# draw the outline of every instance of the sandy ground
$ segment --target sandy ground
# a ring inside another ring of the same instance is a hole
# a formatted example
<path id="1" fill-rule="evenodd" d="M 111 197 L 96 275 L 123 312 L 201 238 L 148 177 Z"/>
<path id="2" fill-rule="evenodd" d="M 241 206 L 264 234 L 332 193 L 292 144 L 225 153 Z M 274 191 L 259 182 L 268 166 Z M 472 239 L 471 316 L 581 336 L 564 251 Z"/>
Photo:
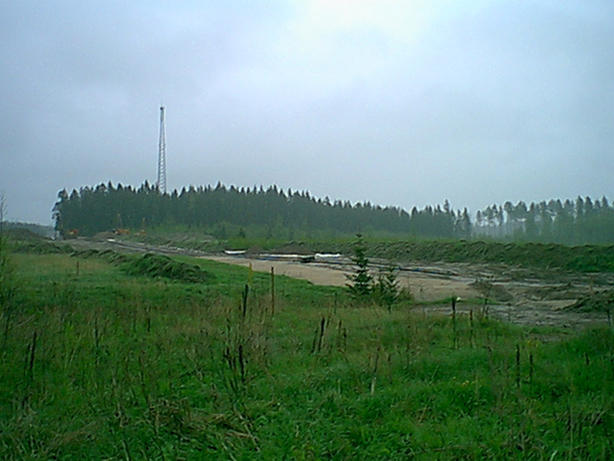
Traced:
<path id="1" fill-rule="evenodd" d="M 502 320 L 524 325 L 550 325 L 566 327 L 572 329 L 591 324 L 604 324 L 607 320 L 607 314 L 600 312 L 577 312 L 564 309 L 576 301 L 578 295 L 589 291 L 592 287 L 586 279 L 579 275 L 573 281 L 574 290 L 565 297 L 565 290 L 561 288 L 563 282 L 565 287 L 572 283 L 568 280 L 510 280 L 508 271 L 504 268 L 489 268 L 473 265 L 444 263 L 427 267 L 422 266 L 422 271 L 401 271 L 398 276 L 400 287 L 408 287 L 418 303 L 429 303 L 415 308 L 426 313 L 451 314 L 451 307 L 446 304 L 429 304 L 454 296 L 460 298 L 457 307 L 457 315 L 469 315 L 472 310 L 475 315 L 484 310 L 484 303 L 479 301 L 486 295 L 472 286 L 476 279 L 486 278 L 509 297 L 506 303 L 489 301 L 487 308 L 488 315 Z M 255 271 L 269 272 L 272 266 L 276 273 L 322 285 L 345 286 L 347 280 L 346 275 L 351 272 L 351 267 L 318 263 L 310 263 L 264 260 L 252 258 L 228 256 L 204 256 L 204 258 L 220 262 L 252 267 Z M 548 288 L 556 299 L 549 299 L 535 294 Z"/>
<path id="2" fill-rule="evenodd" d="M 418 304 L 416 309 L 428 312 L 450 313 L 450 305 L 431 303 L 455 296 L 461 298 L 457 306 L 457 314 L 467 316 L 471 310 L 475 313 L 483 309 L 483 298 L 498 299 L 497 303 L 490 300 L 488 307 L 489 315 L 518 324 L 531 325 L 550 325 L 574 328 L 589 324 L 604 324 L 608 321 L 606 312 L 582 312 L 565 309 L 581 297 L 598 290 L 606 289 L 614 286 L 614 274 L 568 274 L 540 271 L 536 273 L 529 270 L 500 265 L 490 265 L 437 263 L 425 265 L 406 265 L 398 274 L 400 288 L 409 288 Z M 306 263 L 268 260 L 224 255 L 205 255 L 197 251 L 171 247 L 162 247 L 127 241 L 78 239 L 70 242 L 75 247 L 81 249 L 91 248 L 133 252 L 153 252 L 167 254 L 186 254 L 225 263 L 247 266 L 251 263 L 255 271 L 269 272 L 272 266 L 277 274 L 305 280 L 318 285 L 346 286 L 346 275 L 352 271 L 351 265 L 322 263 L 316 262 Z M 487 281 L 491 288 L 486 291 L 476 287 L 476 281 Z"/>
<path id="3" fill-rule="evenodd" d="M 275 274 L 288 276 L 294 278 L 306 280 L 319 285 L 344 286 L 346 282 L 346 272 L 342 270 L 336 270 L 326 266 L 315 263 L 303 264 L 294 262 L 261 260 L 251 258 L 227 256 L 205 256 L 203 258 L 225 263 L 239 265 L 247 267 L 251 264 L 254 271 L 268 272 L 273 266 Z"/>
<path id="4" fill-rule="evenodd" d="M 347 276 L 350 272 L 347 268 L 318 263 L 312 263 L 306 264 L 295 262 L 263 260 L 242 257 L 224 256 L 207 256 L 204 258 L 220 262 L 239 265 L 247 267 L 250 263 L 254 271 L 270 271 L 272 266 L 276 274 L 289 276 L 294 278 L 306 280 L 319 285 L 345 286 L 347 282 Z M 475 298 L 480 296 L 479 292 L 469 285 L 473 280 L 460 277 L 437 275 L 432 274 L 428 275 L 418 272 L 410 272 L 402 271 L 398 277 L 400 287 L 410 289 L 417 301 L 431 301 L 440 300 L 447 297 L 456 296 L 463 298 Z"/>

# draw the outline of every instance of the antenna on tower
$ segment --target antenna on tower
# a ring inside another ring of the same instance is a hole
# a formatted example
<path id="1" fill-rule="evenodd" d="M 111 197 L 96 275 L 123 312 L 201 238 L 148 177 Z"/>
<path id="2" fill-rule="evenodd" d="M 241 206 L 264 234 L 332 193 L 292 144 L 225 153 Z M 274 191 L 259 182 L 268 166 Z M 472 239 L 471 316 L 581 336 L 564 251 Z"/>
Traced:
<path id="1" fill-rule="evenodd" d="M 164 106 L 160 106 L 160 125 L 159 144 L 158 167 L 157 182 L 156 184 L 159 192 L 166 195 L 166 151 L 165 128 Z"/>

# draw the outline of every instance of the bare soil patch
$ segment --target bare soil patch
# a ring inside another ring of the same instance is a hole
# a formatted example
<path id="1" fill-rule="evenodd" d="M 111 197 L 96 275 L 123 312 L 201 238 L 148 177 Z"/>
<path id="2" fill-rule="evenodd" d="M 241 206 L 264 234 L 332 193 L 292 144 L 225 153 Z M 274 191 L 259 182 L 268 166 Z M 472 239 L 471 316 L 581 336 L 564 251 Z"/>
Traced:
<path id="1" fill-rule="evenodd" d="M 605 289 L 612 282 L 610 274 L 596 274 L 592 275 L 547 273 L 535 274 L 503 266 L 492 266 L 442 263 L 407 267 L 399 273 L 399 286 L 409 288 L 419 305 L 415 309 L 430 313 L 451 314 L 450 303 L 442 301 L 454 297 L 460 298 L 457 304 L 457 314 L 468 316 L 471 310 L 476 314 L 483 311 L 485 298 L 488 315 L 502 320 L 524 325 L 551 326 L 575 328 L 592 324 L 604 324 L 609 321 L 606 311 L 585 312 L 572 307 L 589 293 Z M 222 256 L 203 256 L 215 261 L 252 267 L 255 271 L 269 271 L 272 266 L 276 273 L 322 285 L 345 286 L 347 280 L 346 275 L 352 271 L 351 265 L 264 260 L 248 257 Z"/>
<path id="2" fill-rule="evenodd" d="M 459 315 L 468 315 L 472 309 L 475 313 L 483 308 L 483 300 L 487 299 L 489 315 L 518 324 L 529 325 L 548 325 L 575 328 L 590 324 L 608 324 L 607 307 L 587 312 L 585 300 L 609 289 L 614 285 L 614 273 L 595 273 L 589 274 L 521 268 L 498 264 L 433 263 L 407 262 L 402 265 L 399 275 L 400 286 L 409 288 L 418 304 L 416 308 L 429 312 L 450 313 L 449 303 L 442 301 L 453 297 L 461 298 L 456 307 Z M 220 262 L 245 266 L 251 265 L 254 270 L 268 272 L 272 266 L 277 274 L 305 280 L 318 285 L 346 286 L 347 276 L 353 269 L 348 260 L 336 264 L 316 262 L 304 263 L 292 261 L 265 260 L 250 256 L 207 255 L 201 252 L 168 246 L 156 246 L 110 238 L 96 241 L 81 239 L 70 241 L 71 245 L 79 249 L 91 248 L 130 252 L 149 252 L 165 254 L 182 254 L 202 257 Z"/>

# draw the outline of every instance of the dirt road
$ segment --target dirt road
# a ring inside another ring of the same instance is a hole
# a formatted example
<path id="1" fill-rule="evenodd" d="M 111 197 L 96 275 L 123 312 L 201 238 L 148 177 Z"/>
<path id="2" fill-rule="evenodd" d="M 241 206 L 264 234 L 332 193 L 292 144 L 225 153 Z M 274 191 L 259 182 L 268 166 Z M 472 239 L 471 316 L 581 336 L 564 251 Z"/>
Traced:
<path id="1" fill-rule="evenodd" d="M 603 324 L 608 321 L 607 314 L 600 312 L 577 312 L 564 309 L 593 288 L 591 280 L 584 275 L 551 277 L 547 280 L 532 279 L 518 280 L 510 278 L 509 269 L 504 267 L 488 267 L 464 264 L 440 264 L 422 267 L 418 269 L 406 269 L 399 272 L 400 287 L 408 287 L 418 303 L 429 303 L 415 308 L 430 313 L 450 314 L 450 307 L 446 304 L 432 304 L 433 301 L 440 301 L 453 296 L 461 298 L 457 305 L 457 313 L 468 315 L 470 311 L 476 312 L 484 310 L 483 298 L 489 298 L 487 308 L 489 315 L 502 320 L 524 325 L 549 325 L 576 328 L 591 324 Z M 208 255 L 203 258 L 225 263 L 252 267 L 256 271 L 268 272 L 272 266 L 277 274 L 305 280 L 321 285 L 345 286 L 351 266 L 267 260 L 245 257 Z"/>
<path id="2" fill-rule="evenodd" d="M 565 309 L 583 296 L 614 285 L 614 274 L 573 274 L 541 271 L 537 273 L 503 265 L 484 265 L 461 263 L 433 263 L 425 265 L 403 265 L 398 276 L 401 288 L 409 288 L 418 304 L 429 303 L 416 308 L 426 311 L 448 313 L 450 308 L 444 304 L 431 304 L 453 296 L 461 298 L 457 306 L 460 314 L 483 309 L 483 298 L 489 299 L 489 311 L 491 315 L 517 324 L 566 326 L 571 328 L 594 323 L 604 324 L 608 321 L 606 312 L 581 312 Z M 247 266 L 251 263 L 254 270 L 268 272 L 272 266 L 278 274 L 309 281 L 321 285 L 344 286 L 347 281 L 346 275 L 352 271 L 352 265 L 314 262 L 304 263 L 293 261 L 265 260 L 253 257 L 218 255 L 206 255 L 198 251 L 166 246 L 157 246 L 115 239 L 97 240 L 78 239 L 70 242 L 76 248 L 110 249 L 127 252 L 150 252 L 166 254 L 182 254 L 204 258 L 225 263 Z"/>
<path id="3" fill-rule="evenodd" d="M 284 275 L 295 278 L 306 280 L 319 285 L 345 286 L 347 282 L 347 275 L 351 273 L 351 269 L 343 265 L 334 265 L 322 263 L 311 263 L 307 264 L 296 262 L 263 260 L 254 258 L 225 256 L 204 256 L 204 258 L 220 262 L 239 265 L 247 267 L 250 263 L 255 271 L 269 271 L 272 266 L 277 274 Z M 479 292 L 469 285 L 474 280 L 456 276 L 451 276 L 432 274 L 415 271 L 400 271 L 398 278 L 400 287 L 410 289 L 417 301 L 434 301 L 453 296 L 458 296 L 462 298 L 475 298 L 480 296 Z"/>

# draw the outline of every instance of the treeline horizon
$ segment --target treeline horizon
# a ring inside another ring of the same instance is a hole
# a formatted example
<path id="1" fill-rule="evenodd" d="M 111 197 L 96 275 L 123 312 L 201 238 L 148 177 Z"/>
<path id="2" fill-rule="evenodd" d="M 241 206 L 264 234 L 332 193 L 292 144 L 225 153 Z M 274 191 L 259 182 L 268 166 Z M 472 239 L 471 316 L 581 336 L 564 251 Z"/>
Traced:
<path id="1" fill-rule="evenodd" d="M 146 181 L 139 187 L 99 183 L 96 187 L 85 186 L 69 193 L 64 189 L 58 193 L 58 199 L 53 208 L 54 227 L 63 237 L 69 234 L 90 235 L 119 228 L 140 229 L 180 226 L 205 230 L 219 238 L 236 237 L 251 237 L 245 233 L 253 229 L 261 229 L 267 237 L 286 238 L 292 240 L 316 232 L 327 232 L 331 234 L 379 233 L 426 238 L 470 239 L 474 237 L 508 241 L 529 241 L 574 244 L 614 243 L 614 209 L 605 197 L 598 200 L 579 196 L 575 201 L 554 199 L 530 204 L 520 201 L 516 204 L 507 201 L 502 205 L 495 204 L 477 212 L 473 221 L 466 208 L 454 211 L 446 199 L 442 205 L 429 206 L 419 209 L 414 206 L 409 212 L 399 207 L 374 205 L 369 202 L 356 202 L 315 198 L 308 191 L 284 190 L 274 185 L 267 188 L 226 186 L 219 182 L 216 186 L 190 186 L 164 194 Z"/>

